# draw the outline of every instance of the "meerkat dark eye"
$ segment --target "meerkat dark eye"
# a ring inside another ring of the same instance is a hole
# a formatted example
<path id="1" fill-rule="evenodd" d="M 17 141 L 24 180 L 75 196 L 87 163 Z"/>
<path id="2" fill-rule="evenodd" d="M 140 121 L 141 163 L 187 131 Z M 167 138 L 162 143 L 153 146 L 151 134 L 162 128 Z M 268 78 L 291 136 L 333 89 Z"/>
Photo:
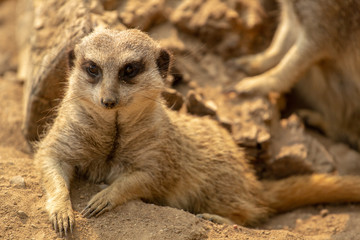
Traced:
<path id="1" fill-rule="evenodd" d="M 99 76 L 100 72 L 100 69 L 99 68 L 95 63 L 91 62 L 86 68 L 87 73 L 92 77 L 94 78 L 98 76 Z"/>
<path id="2" fill-rule="evenodd" d="M 119 75 L 119 79 L 120 79 L 127 83 L 133 83 L 131 80 L 140 73 L 144 70 L 144 64 L 140 62 L 132 62 L 134 63 L 129 63 L 127 64 L 120 70 Z"/>
<path id="3" fill-rule="evenodd" d="M 139 70 L 135 64 L 127 64 L 126 66 L 125 64 L 124 71 L 124 77 L 132 78 L 136 76 L 138 72 L 138 70 Z"/>

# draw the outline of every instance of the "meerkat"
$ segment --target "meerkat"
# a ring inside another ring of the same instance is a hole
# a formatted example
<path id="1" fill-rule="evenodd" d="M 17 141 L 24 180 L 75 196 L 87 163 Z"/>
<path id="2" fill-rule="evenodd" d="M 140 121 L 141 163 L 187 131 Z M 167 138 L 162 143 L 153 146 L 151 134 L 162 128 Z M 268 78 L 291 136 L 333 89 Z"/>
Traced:
<path id="1" fill-rule="evenodd" d="M 242 225 L 253 225 L 267 218 L 270 214 L 283 211 L 304 205 L 322 202 L 337 202 L 360 201 L 360 177 L 342 177 L 327 175 L 315 175 L 290 178 L 274 182 L 260 182 L 256 178 L 253 170 L 247 161 L 243 150 L 236 145 L 230 134 L 215 121 L 207 117 L 196 117 L 173 111 L 167 108 L 160 96 L 171 61 L 171 55 L 147 35 L 139 30 L 126 30 L 118 32 L 113 30 L 96 30 L 85 38 L 75 47 L 73 65 L 68 81 L 67 89 L 53 124 L 38 145 L 35 160 L 42 174 L 42 180 L 47 199 L 46 206 L 53 228 L 62 236 L 72 232 L 75 221 L 70 195 L 70 184 L 76 174 L 84 176 L 94 182 L 103 182 L 110 185 L 92 197 L 82 213 L 84 217 L 96 217 L 130 200 L 141 199 L 151 203 L 183 209 L 207 219 L 212 219 L 221 223 L 234 223 Z"/>
<path id="2" fill-rule="evenodd" d="M 280 22 L 270 46 L 264 52 L 235 59 L 231 63 L 249 75 L 256 75 L 241 80 L 233 89 L 240 94 L 266 94 L 272 91 L 284 93 L 293 88 L 305 104 L 311 107 L 310 110 L 302 110 L 298 112 L 309 125 L 317 127 L 333 139 L 346 142 L 356 149 L 360 150 L 360 103 L 359 99 L 360 91 L 360 0 L 304 0 L 300 1 L 292 0 L 279 0 L 281 12 Z"/>

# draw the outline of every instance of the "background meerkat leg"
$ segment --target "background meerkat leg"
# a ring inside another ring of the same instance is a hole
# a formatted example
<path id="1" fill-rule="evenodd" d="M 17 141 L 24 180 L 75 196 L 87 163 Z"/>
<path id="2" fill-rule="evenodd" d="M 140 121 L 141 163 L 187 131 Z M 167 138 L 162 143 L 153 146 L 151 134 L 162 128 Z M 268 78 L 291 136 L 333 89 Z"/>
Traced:
<path id="1" fill-rule="evenodd" d="M 238 93 L 243 94 L 253 93 L 266 94 L 271 91 L 282 92 L 282 93 L 288 91 L 296 82 L 303 72 L 311 66 L 315 62 L 325 56 L 324 52 L 318 50 L 319 48 L 313 42 L 309 41 L 305 33 L 302 33 L 297 40 L 277 66 L 262 74 L 254 77 L 243 78 L 235 87 L 235 89 Z"/>
<path id="2" fill-rule="evenodd" d="M 234 60 L 232 64 L 237 68 L 244 71 L 247 75 L 256 75 L 264 72 L 270 69 L 280 62 L 281 59 L 291 47 L 293 45 L 300 30 L 298 26 L 297 20 L 292 8 L 288 3 L 283 3 L 281 7 L 282 7 L 281 19 L 276 31 L 273 39 L 269 47 L 263 52 L 256 54 L 238 58 Z"/>
<path id="3" fill-rule="evenodd" d="M 57 162 L 51 159 L 48 159 L 41 164 L 46 167 L 43 171 L 44 188 L 46 189 L 47 198 L 46 208 L 49 213 L 51 222 L 55 231 L 59 233 L 62 238 L 63 234 L 67 235 L 69 230 L 72 232 L 75 223 L 75 219 L 72 208 L 70 198 L 70 182 L 73 175 L 73 170 L 72 166 L 62 163 Z"/>
<path id="4" fill-rule="evenodd" d="M 118 205 L 120 205 L 130 200 L 142 198 L 148 198 L 152 196 L 151 192 L 155 191 L 150 187 L 159 185 L 155 183 L 153 177 L 151 177 L 151 173 L 141 172 L 137 172 L 129 174 L 123 174 L 119 177 L 108 187 L 96 194 L 89 202 L 86 208 L 82 211 L 82 215 L 85 217 L 99 216 L 103 213 L 112 209 Z"/>

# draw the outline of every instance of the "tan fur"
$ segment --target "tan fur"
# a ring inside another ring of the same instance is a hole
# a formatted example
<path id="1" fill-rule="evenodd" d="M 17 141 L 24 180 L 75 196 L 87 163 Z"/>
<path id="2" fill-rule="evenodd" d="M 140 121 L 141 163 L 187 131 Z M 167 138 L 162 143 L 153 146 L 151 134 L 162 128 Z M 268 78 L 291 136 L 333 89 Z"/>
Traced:
<path id="1" fill-rule="evenodd" d="M 79 43 L 75 49 L 75 64 L 69 79 L 69 85 L 53 125 L 38 147 L 35 159 L 42 173 L 43 183 L 47 196 L 47 210 L 56 231 L 67 234 L 74 227 L 74 216 L 69 195 L 71 181 L 75 174 L 80 174 L 95 182 L 104 182 L 111 185 L 95 195 L 84 210 L 83 215 L 87 217 L 96 216 L 130 200 L 139 199 L 161 205 L 166 205 L 187 210 L 200 216 L 216 221 L 246 225 L 252 225 L 266 218 L 270 213 L 308 203 L 342 201 L 360 201 L 360 178 L 341 178 L 335 190 L 332 181 L 338 177 L 326 176 L 314 178 L 313 184 L 307 184 L 308 177 L 302 177 L 281 181 L 279 185 L 268 183 L 264 186 L 256 178 L 245 158 L 243 150 L 236 145 L 229 133 L 214 121 L 206 117 L 200 118 L 174 112 L 166 108 L 159 96 L 164 84 L 161 72 L 166 71 L 169 63 L 169 55 L 144 33 L 136 30 L 128 30 L 119 32 L 108 30 L 97 30 Z M 135 76 L 131 84 L 123 81 L 119 77 L 119 71 L 127 62 L 141 59 L 145 65 L 144 71 Z M 82 64 L 90 60 L 97 64 L 101 70 L 101 80 L 95 84 L 88 82 L 90 76 Z M 111 109 L 105 107 L 100 101 L 105 98 L 119 100 Z M 312 195 L 312 189 L 321 186 L 323 196 Z M 348 189 L 352 195 L 338 195 L 338 189 Z M 323 197 L 330 192 L 329 199 Z M 311 201 L 302 196 L 310 196 Z M 299 196 L 295 200 L 292 196 Z"/>
<path id="2" fill-rule="evenodd" d="M 281 20 L 271 45 L 265 52 L 237 59 L 233 63 L 239 68 L 251 75 L 258 75 L 243 79 L 234 88 L 239 93 L 254 93 L 266 94 L 271 91 L 286 92 L 293 88 L 299 79 L 302 80 L 295 86 L 297 92 L 315 112 L 305 111 L 299 112 L 308 123 L 320 128 L 328 135 L 337 140 L 345 141 L 360 150 L 360 101 L 358 101 L 360 94 L 360 13 L 360 2 L 356 0 L 279 0 L 281 8 Z"/>

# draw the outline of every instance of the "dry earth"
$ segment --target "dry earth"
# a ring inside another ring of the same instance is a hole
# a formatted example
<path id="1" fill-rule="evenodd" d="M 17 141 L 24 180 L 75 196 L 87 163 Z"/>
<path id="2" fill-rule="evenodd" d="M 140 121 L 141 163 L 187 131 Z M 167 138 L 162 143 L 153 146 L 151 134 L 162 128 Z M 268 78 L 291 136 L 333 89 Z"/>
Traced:
<path id="1" fill-rule="evenodd" d="M 360 231 L 360 205 L 356 204 L 310 206 L 272 217 L 263 225 L 253 229 L 238 226 L 218 225 L 199 219 L 189 213 L 180 210 L 143 203 L 139 201 L 130 202 L 98 218 L 90 219 L 84 219 L 78 214 L 93 194 L 97 192 L 101 187 L 79 179 L 72 187 L 71 197 L 75 211 L 77 224 L 74 234 L 70 239 L 244 239 L 359 239 Z M 39 182 L 40 178 L 38 173 L 34 166 L 32 156 L 21 131 L 23 119 L 23 82 L 16 77 L 17 61 L 15 39 L 15 1 L 9 0 L 0 2 L 0 119 L 0 239 L 54 239 L 58 237 L 51 228 L 44 207 L 45 199 Z M 332 155 L 335 160 L 338 172 L 342 173 L 357 172 L 359 163 L 359 157 L 357 153 L 340 144 L 334 145 L 330 140 L 313 133 L 316 138 Z M 211 81 L 203 91 L 208 93 L 207 98 L 217 102 L 221 110 L 221 104 L 216 97 L 219 91 Z M 209 56 L 210 68 L 212 63 L 216 65 L 216 61 Z M 339 155 L 344 159 L 342 164 L 338 164 Z M 250 107 L 251 101 L 243 103 Z M 158 37 L 162 31 L 157 29 Z"/>

